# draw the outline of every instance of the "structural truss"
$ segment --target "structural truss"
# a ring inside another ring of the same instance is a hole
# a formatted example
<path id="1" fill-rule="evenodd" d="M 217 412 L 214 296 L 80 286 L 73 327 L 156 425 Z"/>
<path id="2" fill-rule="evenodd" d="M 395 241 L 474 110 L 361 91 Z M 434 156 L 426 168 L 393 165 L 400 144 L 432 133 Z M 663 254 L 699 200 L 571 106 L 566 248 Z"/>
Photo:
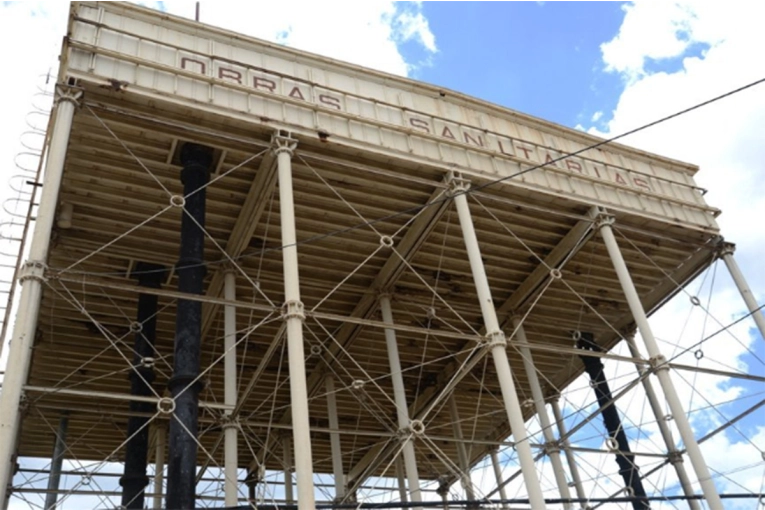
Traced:
<path id="1" fill-rule="evenodd" d="M 405 117 L 404 148 L 353 134 L 354 125 L 394 133 L 378 121 L 386 103 L 376 98 L 375 123 L 347 114 L 348 134 L 329 121 L 342 88 L 347 109 L 354 93 L 345 86 L 297 75 L 316 90 L 308 124 L 236 110 L 234 94 L 249 95 L 248 104 L 310 101 L 265 87 L 263 76 L 237 88 L 216 58 L 241 75 L 238 53 L 166 36 L 172 30 L 199 41 L 234 41 L 235 35 L 133 6 L 75 3 L 40 173 L 40 200 L 29 219 L 28 253 L 18 272 L 22 288 L 0 403 L 0 488 L 11 508 L 180 508 L 295 504 L 302 510 L 317 506 L 494 506 L 506 508 L 722 508 L 734 496 L 753 508 L 762 489 L 728 484 L 735 472 L 765 473 L 763 458 L 722 473 L 704 460 L 703 444 L 762 407 L 749 395 L 743 412 L 720 411 L 715 428 L 701 433 L 692 416 L 723 403 L 706 401 L 693 390 L 696 376 L 735 378 L 762 385 L 756 371 L 717 365 L 703 356 L 711 331 L 728 328 L 729 318 L 715 318 L 707 301 L 688 284 L 724 259 L 762 333 L 765 321 L 713 219 L 719 212 L 705 204 L 690 166 L 616 145 L 578 153 L 555 141 L 567 139 L 577 151 L 601 140 L 459 96 L 454 105 L 512 119 L 520 127 L 491 153 L 492 122 L 438 132 L 435 119 Z M 645 319 L 678 294 L 709 322 L 705 337 L 676 348 Z M 444 98 L 448 92 L 244 38 L 244 49 L 343 71 L 354 78 Z M 417 136 L 427 135 L 439 156 L 420 156 Z M 162 79 L 175 83 L 176 95 L 163 90 Z M 440 120 L 452 122 L 446 102 Z M 150 66 L 147 47 L 158 48 Z M 169 64 L 164 50 L 178 52 Z"/>

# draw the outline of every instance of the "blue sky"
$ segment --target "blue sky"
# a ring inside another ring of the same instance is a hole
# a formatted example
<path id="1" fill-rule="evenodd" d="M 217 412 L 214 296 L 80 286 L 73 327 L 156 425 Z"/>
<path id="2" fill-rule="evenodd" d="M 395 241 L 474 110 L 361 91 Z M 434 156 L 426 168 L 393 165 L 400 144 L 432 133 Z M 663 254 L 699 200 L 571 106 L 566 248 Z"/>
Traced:
<path id="1" fill-rule="evenodd" d="M 598 2 L 531 2 L 395 4 L 379 0 L 351 4 L 284 1 L 265 9 L 258 3 L 202 2 L 202 21 L 306 50 L 436 84 L 571 127 L 576 127 L 606 136 L 618 134 L 765 75 L 765 61 L 759 54 L 765 43 L 761 22 L 765 17 L 764 5 L 697 1 L 626 3 Z M 753 89 L 735 97 L 629 139 L 623 143 L 701 165 L 697 181 L 709 190 L 706 200 L 724 211 L 718 220 L 726 238 L 738 244 L 737 258 L 759 302 L 765 302 L 765 273 L 761 265 L 765 236 L 760 219 L 765 217 L 765 181 L 762 177 L 765 158 L 765 89 Z M 6 69 L 14 69 L 14 79 L 0 81 L 0 100 L 4 113 L 3 138 L 15 143 L 21 133 L 36 76 L 55 63 L 67 17 L 64 2 L 3 2 L 0 6 L 0 48 L 16 48 L 23 39 L 26 51 L 3 53 Z M 732 431 L 704 450 L 708 463 L 724 471 L 759 461 L 758 470 L 736 474 L 736 482 L 761 491 L 762 461 L 758 450 L 765 449 L 765 411 L 761 410 L 739 423 L 745 437 Z M 735 336 L 719 335 L 705 345 L 703 364 L 712 368 L 727 366 L 765 376 L 765 343 L 748 319 L 732 330 Z M 666 353 L 672 354 L 672 344 L 691 345 L 719 326 L 707 321 L 681 295 L 651 320 Z M 723 265 L 718 264 L 710 311 L 724 325 L 744 314 L 746 310 Z M 696 381 L 698 393 L 719 402 L 765 391 L 765 384 L 700 375 Z M 630 379 L 633 367 L 606 363 L 614 392 Z M 6 173 L 13 173 L 13 157 L 19 144 L 7 143 L 0 146 L 0 164 Z M 717 426 L 721 418 L 711 413 L 694 413 L 694 424 L 701 433 Z M 192 17 L 195 3 L 168 1 L 161 6 L 173 14 Z M 704 405 L 679 377 L 674 377 L 685 405 L 694 408 Z M 619 404 L 623 412 L 636 423 L 644 419 L 642 402 Z M 729 418 L 762 396 L 718 408 Z M 692 286 L 699 296 L 708 296 L 712 275 Z M 694 366 L 692 352 L 677 361 Z M 721 484 L 728 493 L 742 490 L 734 484 Z M 585 429 L 584 437 L 598 432 L 594 426 Z M 582 442 L 599 447 L 597 438 Z"/>
<path id="2" fill-rule="evenodd" d="M 436 34 L 439 51 L 413 73 L 413 77 L 450 88 L 571 127 L 589 122 L 595 112 L 614 109 L 624 83 L 618 75 L 602 72 L 604 67 L 599 46 L 617 33 L 624 16 L 620 3 L 602 2 L 545 2 L 482 3 L 455 2 L 451 3 L 425 3 L 422 8 L 432 30 Z M 420 53 L 409 44 L 402 47 L 402 52 L 416 61 Z"/>

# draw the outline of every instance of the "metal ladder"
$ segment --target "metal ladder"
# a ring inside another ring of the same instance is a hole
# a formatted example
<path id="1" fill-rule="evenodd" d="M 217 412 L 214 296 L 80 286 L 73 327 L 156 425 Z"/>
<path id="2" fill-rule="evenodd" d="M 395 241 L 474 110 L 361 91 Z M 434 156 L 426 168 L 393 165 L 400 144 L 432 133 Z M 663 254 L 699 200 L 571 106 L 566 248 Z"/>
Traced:
<path id="1" fill-rule="evenodd" d="M 14 158 L 15 172 L 7 181 L 12 194 L 3 201 L 0 217 L 0 321 L 0 358 L 2 355 L 6 336 L 11 320 L 17 283 L 18 274 L 23 260 L 26 238 L 32 222 L 35 218 L 37 192 L 41 184 L 41 170 L 44 159 L 44 150 L 47 145 L 47 132 L 53 101 L 53 91 L 56 78 L 49 73 L 40 76 L 36 91 L 32 99 L 32 106 L 25 119 L 27 129 L 20 136 L 21 149 Z"/>

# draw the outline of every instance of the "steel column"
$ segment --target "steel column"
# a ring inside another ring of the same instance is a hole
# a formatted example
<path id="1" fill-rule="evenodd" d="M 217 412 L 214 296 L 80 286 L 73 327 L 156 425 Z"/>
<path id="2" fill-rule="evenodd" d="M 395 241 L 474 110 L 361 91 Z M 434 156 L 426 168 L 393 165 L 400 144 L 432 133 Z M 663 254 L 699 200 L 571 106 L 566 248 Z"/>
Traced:
<path id="1" fill-rule="evenodd" d="M 647 350 L 652 366 L 659 381 L 673 417 L 693 466 L 704 495 L 711 510 L 722 510 L 723 506 L 720 498 L 682 405 L 670 376 L 666 358 L 662 355 L 654 337 L 642 304 L 612 230 L 613 218 L 600 216 L 597 223 L 632 314 Z"/>
<path id="2" fill-rule="evenodd" d="M 169 449 L 167 487 L 167 508 L 190 509 L 195 507 L 195 482 L 197 451 L 198 417 L 198 399 L 201 383 L 197 380 L 200 367 L 201 325 L 201 302 L 183 299 L 179 299 L 177 303 L 175 340 L 174 345 L 174 373 L 168 384 L 175 406 L 169 429 Z M 185 200 L 173 197 L 175 205 L 183 207 L 180 243 L 180 256 L 176 269 L 179 291 L 194 294 L 202 294 L 205 273 L 204 256 L 205 235 L 203 229 L 205 223 L 206 189 L 213 157 L 212 148 L 186 142 L 181 150 L 183 193 Z"/>
<path id="3" fill-rule="evenodd" d="M 160 510 L 162 507 L 163 489 L 165 462 L 165 456 L 167 429 L 166 425 L 163 423 L 157 426 L 156 431 L 155 460 L 155 473 L 153 483 L 153 489 L 154 493 L 153 502 L 153 510 Z"/>
<path id="4" fill-rule="evenodd" d="M 508 498 L 505 484 L 503 482 L 502 471 L 498 456 L 498 448 L 492 448 L 489 453 L 491 458 L 493 469 L 495 476 L 498 489 L 499 487 L 500 498 L 505 502 Z M 507 505 L 503 503 L 502 507 L 507 509 Z"/>
<path id="5" fill-rule="evenodd" d="M 60 479 L 63 461 L 66 450 L 66 439 L 69 419 L 68 413 L 64 412 L 60 418 L 58 430 L 56 435 L 51 465 L 44 510 L 56 510 L 60 484 Z"/>
<path id="6" fill-rule="evenodd" d="M 724 243 L 721 249 L 720 255 L 725 263 L 734 281 L 754 320 L 762 338 L 765 340 L 765 317 L 761 308 L 748 285 L 733 255 L 735 250 L 735 246 L 729 243 Z"/>
<path id="7" fill-rule="evenodd" d="M 652 384 L 648 377 L 642 377 L 642 384 L 648 401 L 655 418 L 668 452 L 668 459 L 675 469 L 681 486 L 685 495 L 690 497 L 695 495 L 691 482 L 685 469 L 681 451 L 677 450 L 672 433 L 665 419 L 666 417 L 663 411 Z M 629 348 L 632 357 L 638 359 L 641 355 L 634 341 L 634 333 L 625 334 L 625 340 Z M 691 510 L 701 510 L 699 502 L 695 499 L 688 499 L 687 501 Z M 635 363 L 638 374 L 641 376 L 645 375 L 646 370 L 645 366 L 639 363 Z"/>
<path id="8" fill-rule="evenodd" d="M 150 414 L 157 409 L 151 402 L 131 401 L 128 406 L 131 414 L 143 413 L 147 416 L 132 416 L 128 419 L 127 430 L 128 441 L 125 446 L 124 473 L 119 482 L 123 488 L 121 502 L 121 506 L 127 509 L 144 509 L 145 489 L 149 482 L 147 474 Z M 137 316 L 132 328 L 135 332 L 133 360 L 133 365 L 129 377 L 131 385 L 131 395 L 146 397 L 154 395 L 152 384 L 155 378 L 153 366 L 155 356 L 156 320 L 158 295 L 142 293 L 138 295 Z M 132 276 L 137 279 L 139 287 L 159 289 L 166 275 L 164 266 L 142 262 L 137 264 Z"/>
<path id="9" fill-rule="evenodd" d="M 232 409 L 224 411 L 224 480 L 225 506 L 233 507 L 238 505 L 238 424 L 232 417 L 232 413 L 237 403 L 237 390 L 236 315 L 236 307 L 232 305 L 225 305 L 224 310 L 224 403 Z M 236 275 L 233 269 L 227 269 L 224 275 L 224 295 L 227 301 L 236 301 Z"/>
<path id="10" fill-rule="evenodd" d="M 557 426 L 560 438 L 562 438 L 561 445 L 566 455 L 570 473 L 580 504 L 581 508 L 587 508 L 586 502 L 587 496 L 584 490 L 576 461 L 575 454 L 570 448 L 570 443 L 567 437 L 568 434 L 557 397 L 551 399 L 550 403 Z"/>
<path id="11" fill-rule="evenodd" d="M 507 415 L 511 428 L 531 506 L 535 510 L 547 508 L 545 502 L 528 439 L 522 410 L 518 399 L 506 350 L 506 339 L 500 328 L 485 270 L 466 195 L 470 185 L 458 176 L 452 175 L 450 181 L 453 199 L 456 206 L 484 322 L 487 346 L 492 355 Z"/>
<path id="12" fill-rule="evenodd" d="M 560 446 L 554 435 L 552 427 L 547 411 L 544 397 L 531 352 L 527 345 L 528 341 L 520 318 L 514 316 L 513 321 L 517 341 L 516 347 L 521 355 L 537 413 L 545 441 L 545 453 L 549 456 L 561 499 L 569 500 L 571 495 L 560 455 Z M 567 502 L 562 505 L 566 509 L 572 509 L 572 504 Z"/>
<path id="13" fill-rule="evenodd" d="M 289 504 L 294 503 L 292 472 L 293 458 L 290 437 L 287 435 L 283 435 L 282 438 L 283 462 L 285 502 Z"/>
<path id="14" fill-rule="evenodd" d="M 409 489 L 410 501 L 415 502 L 422 502 L 422 496 L 412 435 L 412 429 L 408 412 L 408 407 L 395 330 L 386 328 L 384 331 L 391 375 L 391 379 L 394 392 L 394 401 L 396 406 L 398 427 L 403 441 L 402 450 Z M 389 295 L 380 295 L 380 303 L 383 323 L 394 325 L 390 299 Z"/>
<path id="15" fill-rule="evenodd" d="M 398 485 L 400 502 L 404 503 L 408 502 L 406 483 L 405 471 L 403 462 L 401 456 L 398 456 L 395 461 L 396 473 L 398 481 Z"/>
<path id="16" fill-rule="evenodd" d="M 335 489 L 335 499 L 339 502 L 345 497 L 345 478 L 343 470 L 343 465 L 342 452 L 339 432 L 330 432 L 330 441 L 334 479 Z M 329 428 L 334 431 L 339 431 L 339 424 L 335 391 L 334 378 L 331 374 L 325 377 L 325 385 L 327 401 Z"/>
<path id="17" fill-rule="evenodd" d="M 292 420 L 298 495 L 298 510 L 313 510 L 315 503 L 311 444 L 309 424 L 308 396 L 306 379 L 303 334 L 304 309 L 300 294 L 294 202 L 292 176 L 291 158 L 297 142 L 293 139 L 275 135 L 272 140 L 277 158 L 277 167 L 279 188 L 283 265 L 285 296 L 283 315 L 286 325 L 288 352 Z"/>
<path id="18" fill-rule="evenodd" d="M 458 457 L 460 472 L 460 480 L 467 500 L 475 501 L 475 493 L 469 473 L 469 461 L 463 435 L 459 414 L 454 394 L 448 400 L 448 404 L 453 434 L 456 440 L 456 446 Z"/>
<path id="19" fill-rule="evenodd" d="M 29 248 L 28 256 L 19 277 L 22 287 L 17 309 L 0 400 L 0 506 L 6 507 L 8 500 L 7 489 L 12 482 L 13 464 L 20 417 L 19 412 L 23 386 L 27 380 L 36 331 L 46 264 L 63 172 L 65 157 L 75 110 L 80 93 L 61 87 L 57 87 L 57 103 L 54 122 L 46 157 L 42 191 L 37 212 L 33 236 Z"/>
<path id="20" fill-rule="evenodd" d="M 629 495 L 638 498 L 630 502 L 635 510 L 646 510 L 650 508 L 642 482 L 638 467 L 635 463 L 635 458 L 630 449 L 627 437 L 625 432 L 609 386 L 604 373 L 604 366 L 599 358 L 586 354 L 581 354 L 580 358 L 590 378 L 590 385 L 595 394 L 609 439 L 609 449 L 614 452 L 620 475 L 624 479 L 625 488 L 629 489 Z M 584 353 L 591 352 L 600 352 L 601 348 L 596 344 L 592 334 L 587 332 L 581 332 L 577 345 Z"/>

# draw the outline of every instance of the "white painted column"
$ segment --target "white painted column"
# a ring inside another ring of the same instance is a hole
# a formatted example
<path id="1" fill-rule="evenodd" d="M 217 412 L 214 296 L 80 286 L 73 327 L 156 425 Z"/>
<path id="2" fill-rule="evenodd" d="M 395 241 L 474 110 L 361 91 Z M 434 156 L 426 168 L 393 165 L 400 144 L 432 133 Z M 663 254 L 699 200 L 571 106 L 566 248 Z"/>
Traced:
<path id="1" fill-rule="evenodd" d="M 460 480 L 467 499 L 471 501 L 475 500 L 475 494 L 469 472 L 469 462 L 460 420 L 459 413 L 454 395 L 448 399 L 448 403 L 453 434 L 455 438 L 460 470 Z"/>
<path id="2" fill-rule="evenodd" d="M 492 448 L 489 453 L 491 458 L 493 469 L 499 490 L 500 498 L 505 502 L 508 498 L 506 487 L 503 483 L 502 471 L 498 456 L 498 448 Z M 508 508 L 507 504 L 503 503 L 501 508 Z"/>
<path id="3" fill-rule="evenodd" d="M 579 506 L 583 508 L 588 508 L 586 503 L 587 499 L 587 495 L 584 491 L 584 487 L 582 484 L 582 478 L 579 474 L 579 467 L 576 463 L 576 458 L 571 448 L 571 444 L 567 438 L 568 430 L 566 430 L 566 424 L 563 420 L 563 414 L 560 409 L 560 404 L 558 404 L 558 397 L 550 398 L 550 407 L 552 408 L 556 423 L 558 427 L 558 434 L 561 438 L 560 443 L 563 449 L 566 454 L 566 458 L 568 462 L 568 469 L 571 473 L 571 479 L 576 490 L 576 497 L 581 500 Z"/>
<path id="4" fill-rule="evenodd" d="M 283 459 L 284 469 L 284 482 L 285 502 L 289 504 L 294 503 L 293 483 L 292 476 L 292 465 L 293 463 L 291 443 L 290 439 L 286 434 L 282 436 Z"/>
<path id="5" fill-rule="evenodd" d="M 400 502 L 404 503 L 408 502 L 406 483 L 405 472 L 403 461 L 401 456 L 397 456 L 395 462 L 399 493 Z"/>
<path id="6" fill-rule="evenodd" d="M 237 383 L 236 324 L 236 307 L 232 305 L 224 305 L 224 312 L 224 403 L 232 409 L 224 412 L 224 472 L 225 480 L 224 485 L 225 505 L 231 507 L 238 506 L 238 425 L 231 415 L 237 401 Z M 227 301 L 236 301 L 236 275 L 233 269 L 229 267 L 224 274 L 224 296 Z"/>
<path id="7" fill-rule="evenodd" d="M 561 499 L 571 499 L 568 483 L 560 454 L 559 444 L 554 435 L 552 427 L 547 411 L 543 394 L 530 349 L 526 345 L 528 341 L 520 318 L 514 316 L 513 323 L 518 341 L 517 347 L 522 357 L 538 417 L 545 441 L 545 448 L 550 460 Z M 572 508 L 572 503 L 564 503 L 563 507 L 568 510 Z"/>
<path id="8" fill-rule="evenodd" d="M 567 437 L 568 432 L 566 427 L 557 397 L 550 400 L 550 402 L 553 413 L 561 439 L 561 445 L 566 455 L 570 473 L 577 495 L 580 500 L 579 506 L 583 509 L 588 508 L 586 504 L 587 496 L 584 490 L 575 457 L 574 453 L 570 448 L 570 443 Z"/>
<path id="9" fill-rule="evenodd" d="M 285 298 L 283 317 L 286 322 L 293 434 L 298 503 L 299 510 L 314 510 L 315 503 L 312 456 L 309 423 L 308 400 L 303 339 L 303 322 L 305 317 L 300 294 L 296 236 L 294 201 L 292 178 L 291 157 L 297 142 L 293 139 L 274 135 L 273 140 L 277 157 L 277 165 L 279 188 L 283 263 Z"/>
<path id="10" fill-rule="evenodd" d="M 397 343 L 395 329 L 385 329 L 385 336 L 394 393 L 394 401 L 396 406 L 399 430 L 404 442 L 402 449 L 409 488 L 410 500 L 417 503 L 422 501 L 419 478 L 413 442 L 412 437 L 408 408 Z M 394 325 L 391 307 L 390 297 L 386 295 L 380 295 L 380 301 L 383 323 Z"/>
<path id="11" fill-rule="evenodd" d="M 692 484 L 685 469 L 681 451 L 677 450 L 672 433 L 665 419 L 665 415 L 649 377 L 643 377 L 642 384 L 648 401 L 653 413 L 667 449 L 668 455 L 668 459 L 675 469 L 681 486 L 685 495 L 689 497 L 695 495 Z M 633 358 L 641 358 L 641 354 L 636 345 L 634 339 L 634 333 L 629 333 L 624 337 Z M 701 510 L 698 500 L 690 498 L 687 502 L 691 510 Z M 645 366 L 639 363 L 635 363 L 638 374 L 642 377 L 646 371 Z"/>
<path id="12" fill-rule="evenodd" d="M 79 93 L 58 87 L 54 122 L 47 153 L 41 193 L 32 239 L 29 248 L 28 258 L 20 272 L 19 279 L 22 285 L 10 346 L 9 354 L 0 397 L 0 506 L 8 505 L 7 490 L 12 481 L 12 463 L 17 441 L 19 421 L 19 409 L 23 386 L 27 380 L 36 330 L 51 235 L 62 178 L 67 146 Z"/>
<path id="13" fill-rule="evenodd" d="M 738 289 L 750 312 L 763 339 L 765 339 L 765 316 L 747 283 L 733 255 L 736 246 L 726 242 L 721 249 L 720 255 L 725 263 Z"/>
<path id="14" fill-rule="evenodd" d="M 661 353 L 648 322 L 644 309 L 610 225 L 614 222 L 612 217 L 601 216 L 597 221 L 598 226 L 634 319 L 646 347 L 650 360 L 660 384 L 676 425 L 680 434 L 704 495 L 711 510 L 722 510 L 723 506 L 689 422 L 671 379 L 666 359 Z"/>
<path id="15" fill-rule="evenodd" d="M 338 502 L 342 500 L 345 496 L 345 476 L 343 470 L 343 465 L 342 452 L 339 432 L 330 432 L 330 441 L 335 488 L 335 497 Z M 325 388 L 327 395 L 327 402 L 329 426 L 332 430 L 339 431 L 339 424 L 336 399 L 335 390 L 334 377 L 329 373 L 325 378 Z"/>
<path id="16" fill-rule="evenodd" d="M 522 411 L 516 391 L 506 350 L 506 340 L 504 334 L 500 329 L 485 270 L 466 195 L 469 184 L 458 176 L 451 176 L 453 199 L 456 206 L 484 322 L 487 345 L 491 352 L 506 411 L 514 439 L 528 496 L 533 510 L 540 510 L 546 507 L 529 442 Z"/>
<path id="17" fill-rule="evenodd" d="M 165 460 L 165 454 L 167 434 L 167 429 L 165 423 L 161 423 L 157 426 L 156 433 L 155 460 L 155 472 L 153 482 L 154 493 L 153 500 L 153 510 L 162 510 Z"/>

